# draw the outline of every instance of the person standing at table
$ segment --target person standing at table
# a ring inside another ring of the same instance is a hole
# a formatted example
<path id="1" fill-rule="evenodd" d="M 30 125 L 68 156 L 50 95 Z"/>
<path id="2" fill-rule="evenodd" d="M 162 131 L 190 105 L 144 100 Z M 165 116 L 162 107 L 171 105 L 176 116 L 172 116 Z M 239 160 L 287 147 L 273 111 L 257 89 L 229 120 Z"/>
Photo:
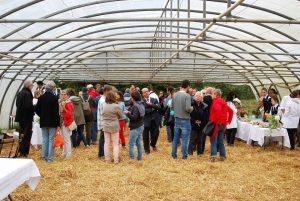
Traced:
<path id="1" fill-rule="evenodd" d="M 54 90 L 56 86 L 54 82 L 50 81 L 46 84 L 45 89 L 45 93 L 41 96 L 39 98 L 36 107 L 36 112 L 37 114 L 40 118 L 40 124 L 42 131 L 42 160 L 47 160 L 51 163 L 54 159 L 54 155 L 53 142 L 55 133 L 60 130 L 60 126 L 59 107 L 58 99 L 56 95 L 54 95 Z"/>
<path id="2" fill-rule="evenodd" d="M 22 89 L 18 94 L 16 100 L 16 105 L 17 109 L 16 112 L 16 117 L 15 121 L 19 123 L 20 127 L 20 137 L 19 135 L 20 139 L 22 134 L 23 136 L 20 143 L 19 152 L 19 156 L 22 157 L 27 157 L 29 153 L 30 147 L 30 143 L 32 135 L 32 125 L 34 113 L 33 98 L 32 92 L 31 91 L 33 87 L 33 83 L 31 80 L 27 80 L 24 82 L 24 86 Z"/>
<path id="3" fill-rule="evenodd" d="M 260 95 L 261 96 L 263 100 L 263 104 L 264 112 L 265 114 L 270 112 L 271 106 L 272 106 L 271 101 L 271 96 L 269 96 L 268 91 L 264 86 L 261 90 Z"/>
<path id="4" fill-rule="evenodd" d="M 181 133 L 182 139 L 182 159 L 187 159 L 188 155 L 188 142 L 191 130 L 190 115 L 190 114 L 193 110 L 193 107 L 191 105 L 191 98 L 189 94 L 188 93 L 190 87 L 190 83 L 189 80 L 183 80 L 181 84 L 180 92 L 179 90 L 173 97 L 172 102 L 172 106 L 174 110 L 175 123 L 174 132 L 174 138 L 172 144 L 172 155 L 173 159 L 177 159 L 177 148 L 179 141 L 180 135 Z"/>
<path id="5" fill-rule="evenodd" d="M 233 113 L 233 117 L 231 123 L 226 126 L 226 137 L 227 145 L 230 146 L 234 146 L 235 137 L 237 132 L 237 122 L 238 112 L 235 102 L 234 104 L 234 100 L 236 100 L 236 94 L 232 92 L 230 92 L 227 97 L 227 105 L 232 109 Z"/>
<path id="6" fill-rule="evenodd" d="M 210 117 L 210 121 L 215 123 L 215 127 L 212 136 L 210 137 L 211 143 L 211 159 L 210 157 L 211 162 L 215 162 L 217 158 L 217 152 L 219 149 L 220 155 L 220 161 L 224 161 L 226 158 L 226 153 L 224 143 L 224 135 L 226 127 L 226 125 L 231 123 L 233 116 L 233 111 L 221 97 L 222 94 L 220 89 L 214 89 L 212 95 L 213 101 L 211 106 Z"/>
<path id="7" fill-rule="evenodd" d="M 278 114 L 279 104 L 279 100 L 277 96 L 273 96 L 271 99 L 272 106 L 270 110 L 270 114 L 273 115 L 277 115 Z"/>
<path id="8" fill-rule="evenodd" d="M 299 122 L 300 114 L 300 95 L 299 91 L 294 91 L 293 93 L 294 97 L 289 100 L 285 103 L 285 106 L 281 121 L 282 121 L 284 129 L 285 128 L 286 128 L 289 136 L 291 147 L 290 149 L 293 150 L 295 149 L 295 137 L 297 130 Z"/>
<path id="9" fill-rule="evenodd" d="M 61 104 L 63 121 L 61 125 L 61 132 L 63 139 L 64 143 L 63 148 L 63 152 L 62 156 L 63 158 L 66 157 L 66 159 L 70 159 L 71 157 L 71 139 L 72 131 L 68 128 L 72 123 L 74 120 L 73 116 L 74 108 L 72 101 L 69 100 L 70 96 L 70 89 L 66 89 L 61 91 L 62 100 Z"/>

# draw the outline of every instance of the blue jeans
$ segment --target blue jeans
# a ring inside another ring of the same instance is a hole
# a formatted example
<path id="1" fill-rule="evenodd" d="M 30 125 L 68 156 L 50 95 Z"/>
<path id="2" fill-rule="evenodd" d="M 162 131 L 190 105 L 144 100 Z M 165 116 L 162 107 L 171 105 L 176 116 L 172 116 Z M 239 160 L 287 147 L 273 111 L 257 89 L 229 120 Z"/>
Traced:
<path id="1" fill-rule="evenodd" d="M 97 140 L 97 131 L 98 133 L 97 126 L 97 121 L 93 121 L 92 128 L 92 143 L 95 143 Z"/>
<path id="2" fill-rule="evenodd" d="M 219 148 L 220 156 L 226 158 L 226 153 L 224 144 L 224 140 L 225 126 L 220 124 L 219 125 L 218 131 L 216 135 L 211 141 L 211 157 L 216 157 Z"/>
<path id="3" fill-rule="evenodd" d="M 85 146 L 87 145 L 87 141 L 85 136 L 83 132 L 84 128 L 84 125 L 78 125 L 76 129 L 72 131 L 71 139 L 72 141 L 73 146 L 75 149 L 78 145 L 79 146 L 80 141 L 82 140 Z M 77 135 L 78 134 L 80 138 L 80 139 L 79 141 Z"/>
<path id="4" fill-rule="evenodd" d="M 42 160 L 46 160 L 53 161 L 54 159 L 54 150 L 53 145 L 54 137 L 56 132 L 56 128 L 51 128 L 43 127 L 45 128 L 41 128 L 42 132 Z"/>
<path id="5" fill-rule="evenodd" d="M 100 132 L 99 146 L 98 153 L 98 157 L 103 157 L 104 155 L 104 141 L 105 143 L 104 138 L 104 133 L 102 129 Z"/>
<path id="6" fill-rule="evenodd" d="M 180 137 L 180 133 L 182 136 L 182 146 L 181 150 L 182 154 L 182 159 L 187 159 L 188 153 L 188 143 L 191 130 L 191 128 L 190 119 L 175 118 L 174 137 L 172 144 L 172 156 L 175 160 L 177 157 L 177 146 L 179 142 Z"/>
<path id="7" fill-rule="evenodd" d="M 130 133 L 128 144 L 129 148 L 129 153 L 130 159 L 134 159 L 134 146 L 137 145 L 138 152 L 138 156 L 137 158 L 138 160 L 142 160 L 142 138 L 143 134 L 144 126 L 141 126 L 141 127 L 134 129 L 131 130 Z"/>

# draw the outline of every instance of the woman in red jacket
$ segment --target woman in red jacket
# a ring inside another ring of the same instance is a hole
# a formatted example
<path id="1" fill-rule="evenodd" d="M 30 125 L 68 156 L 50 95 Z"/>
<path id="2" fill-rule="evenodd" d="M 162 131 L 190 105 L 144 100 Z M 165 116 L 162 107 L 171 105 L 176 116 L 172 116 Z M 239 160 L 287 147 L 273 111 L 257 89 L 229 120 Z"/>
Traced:
<path id="1" fill-rule="evenodd" d="M 61 107 L 62 111 L 63 121 L 61 127 L 61 131 L 64 143 L 62 157 L 66 157 L 66 159 L 70 159 L 71 157 L 71 140 L 70 136 L 72 135 L 72 131 L 68 128 L 72 123 L 74 121 L 73 116 L 74 107 L 72 101 L 69 100 L 70 96 L 68 88 L 66 91 L 62 91 L 61 93 L 62 97 Z"/>
<path id="2" fill-rule="evenodd" d="M 226 159 L 226 153 L 224 144 L 223 140 L 226 127 L 227 124 L 231 123 L 233 115 L 233 111 L 221 97 L 221 90 L 219 89 L 214 89 L 213 92 L 212 97 L 213 99 L 212 104 L 210 110 L 210 121 L 214 122 L 216 125 L 213 134 L 210 138 L 211 142 L 211 161 L 214 162 L 216 161 L 217 154 L 218 148 L 220 152 L 220 160 L 223 161 Z"/>

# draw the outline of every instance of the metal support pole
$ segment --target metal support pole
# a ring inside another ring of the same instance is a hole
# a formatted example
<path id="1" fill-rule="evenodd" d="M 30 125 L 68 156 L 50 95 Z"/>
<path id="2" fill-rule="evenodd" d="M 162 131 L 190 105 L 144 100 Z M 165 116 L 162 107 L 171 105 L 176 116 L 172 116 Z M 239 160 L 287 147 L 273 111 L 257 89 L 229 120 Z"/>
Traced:
<path id="1" fill-rule="evenodd" d="M 173 0 L 170 0 L 170 18 L 173 18 Z M 170 21 L 170 38 L 172 38 L 173 28 L 173 21 Z M 172 45 L 173 44 L 170 40 L 170 48 L 168 49 L 172 49 L 173 48 Z M 170 55 L 171 57 L 172 53 L 170 50 Z"/>
<path id="2" fill-rule="evenodd" d="M 227 7 L 228 9 L 231 5 L 231 0 L 227 0 Z M 225 17 L 230 18 L 231 16 L 231 12 L 228 12 L 227 16 Z"/>
<path id="3" fill-rule="evenodd" d="M 206 19 L 206 7 L 207 9 L 206 4 L 206 0 L 203 0 L 203 18 Z M 204 23 L 203 21 L 203 31 L 205 29 L 206 25 L 205 21 Z M 206 38 L 206 33 L 204 33 L 202 37 L 203 37 L 204 41 Z"/>
<path id="4" fill-rule="evenodd" d="M 190 21 L 188 21 L 188 26 L 187 31 L 188 29 L 188 35 L 187 33 L 188 37 L 187 35 L 188 39 L 190 39 L 190 30 L 191 32 L 190 27 Z M 187 4 L 188 2 L 188 18 L 190 18 L 190 13 L 191 7 L 190 9 L 191 4 L 190 6 L 190 0 L 188 0 Z M 187 51 L 190 51 L 190 46 L 188 46 L 187 49 Z"/>
<path id="5" fill-rule="evenodd" d="M 180 16 L 180 10 L 179 12 L 180 6 L 180 0 L 177 0 L 177 17 L 179 20 Z M 177 21 L 177 38 L 179 38 L 179 25 L 180 27 L 179 21 Z M 177 49 L 179 49 L 179 41 L 177 41 Z M 176 56 L 179 57 L 179 54 Z"/>

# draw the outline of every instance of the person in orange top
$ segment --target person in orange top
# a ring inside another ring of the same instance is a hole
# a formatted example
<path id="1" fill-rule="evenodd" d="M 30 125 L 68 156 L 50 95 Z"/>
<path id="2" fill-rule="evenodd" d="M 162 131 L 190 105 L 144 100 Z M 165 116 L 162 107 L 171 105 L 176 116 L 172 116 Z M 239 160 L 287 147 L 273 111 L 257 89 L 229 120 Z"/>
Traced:
<path id="1" fill-rule="evenodd" d="M 72 101 L 69 100 L 70 96 L 70 90 L 67 89 L 67 90 L 61 92 L 62 98 L 61 106 L 62 110 L 63 122 L 61 126 L 61 131 L 64 143 L 63 148 L 63 152 L 62 156 L 63 158 L 66 157 L 66 159 L 70 159 L 71 157 L 71 139 L 72 131 L 67 127 L 71 125 L 74 120 L 73 116 L 74 108 Z"/>
<path id="2" fill-rule="evenodd" d="M 221 97 L 222 94 L 220 89 L 214 89 L 212 95 L 213 100 L 212 103 L 210 110 L 210 121 L 215 123 L 215 128 L 211 137 L 210 136 L 211 144 L 211 161 L 215 163 L 217 156 L 217 152 L 219 148 L 220 154 L 220 160 L 223 161 L 226 159 L 226 153 L 224 143 L 224 135 L 226 127 L 227 124 L 231 123 L 233 116 L 233 111 Z"/>

